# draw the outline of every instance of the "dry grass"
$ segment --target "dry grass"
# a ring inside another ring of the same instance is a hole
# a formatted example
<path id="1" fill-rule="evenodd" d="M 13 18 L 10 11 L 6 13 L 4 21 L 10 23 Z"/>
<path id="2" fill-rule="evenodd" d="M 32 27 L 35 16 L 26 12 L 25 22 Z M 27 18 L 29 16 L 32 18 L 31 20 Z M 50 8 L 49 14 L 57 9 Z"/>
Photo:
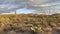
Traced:
<path id="1" fill-rule="evenodd" d="M 52 31 L 60 32 L 60 14 L 47 15 L 43 15 L 31 14 L 21 14 L 17 15 L 0 15 L 0 33 L 6 32 L 10 32 L 10 34 L 12 30 L 13 33 L 16 32 L 15 34 L 18 32 L 23 32 L 23 33 L 28 31 L 28 32 L 32 31 L 29 29 L 33 26 L 41 25 L 42 27 L 43 32 L 44 30 L 44 34 L 45 34 L 46 31 L 48 33 L 46 34 L 51 33 L 49 34 L 53 34 L 55 33 Z M 58 34 L 58 33 L 57 32 L 57 34 Z M 53 33 L 52 33 L 52 32 L 53 32 Z"/>

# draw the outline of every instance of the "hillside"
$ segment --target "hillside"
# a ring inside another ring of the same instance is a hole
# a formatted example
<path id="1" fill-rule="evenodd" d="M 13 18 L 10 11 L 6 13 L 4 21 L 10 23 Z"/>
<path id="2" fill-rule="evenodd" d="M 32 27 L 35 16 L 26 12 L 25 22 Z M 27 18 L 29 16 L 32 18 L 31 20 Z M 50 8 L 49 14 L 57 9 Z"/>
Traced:
<path id="1" fill-rule="evenodd" d="M 33 33 L 38 34 L 59 34 L 60 32 L 60 14 L 47 15 L 43 15 L 33 14 L 22 14 L 14 15 L 10 14 L 12 15 L 0 15 L 0 34 L 35 34 Z M 36 29 L 34 28 L 37 27 Z M 40 27 L 40 31 L 39 29 Z M 39 26 L 38 27 L 38 25 L 39 25 Z M 31 30 L 31 28 L 32 28 L 32 29 Z"/>

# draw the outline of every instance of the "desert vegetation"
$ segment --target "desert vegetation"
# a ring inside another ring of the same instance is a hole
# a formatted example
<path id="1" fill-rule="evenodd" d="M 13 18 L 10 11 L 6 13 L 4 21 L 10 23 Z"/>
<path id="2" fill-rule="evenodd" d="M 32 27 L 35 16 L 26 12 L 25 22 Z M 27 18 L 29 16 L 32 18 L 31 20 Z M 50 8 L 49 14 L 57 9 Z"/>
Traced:
<path id="1" fill-rule="evenodd" d="M 13 15 L 15 14 L 12 14 L 8 15 L 0 15 L 0 34 L 59 34 L 60 32 L 60 14 L 46 15 L 44 15 L 40 14 L 42 15 L 34 14 L 21 14 Z"/>

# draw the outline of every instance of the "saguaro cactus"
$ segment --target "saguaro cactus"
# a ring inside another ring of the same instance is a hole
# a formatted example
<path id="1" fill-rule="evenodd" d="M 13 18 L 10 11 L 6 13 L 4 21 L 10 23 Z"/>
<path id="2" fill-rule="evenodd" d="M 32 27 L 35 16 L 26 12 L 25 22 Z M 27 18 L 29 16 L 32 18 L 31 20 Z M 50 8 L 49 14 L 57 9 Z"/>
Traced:
<path id="1" fill-rule="evenodd" d="M 15 9 L 15 13 L 16 15 L 16 11 Z"/>

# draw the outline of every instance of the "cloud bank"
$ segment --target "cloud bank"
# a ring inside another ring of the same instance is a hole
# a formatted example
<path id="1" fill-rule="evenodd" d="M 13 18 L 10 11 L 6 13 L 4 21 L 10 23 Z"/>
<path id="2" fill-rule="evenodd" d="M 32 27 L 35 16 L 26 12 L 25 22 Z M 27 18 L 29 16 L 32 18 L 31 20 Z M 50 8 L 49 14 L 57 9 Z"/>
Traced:
<path id="1" fill-rule="evenodd" d="M 15 11 L 15 10 L 23 8 L 32 9 L 41 9 L 43 7 L 39 6 L 39 8 L 37 5 L 47 4 L 47 3 L 59 1 L 60 0 L 0 0 L 0 13 L 7 12 Z"/>

